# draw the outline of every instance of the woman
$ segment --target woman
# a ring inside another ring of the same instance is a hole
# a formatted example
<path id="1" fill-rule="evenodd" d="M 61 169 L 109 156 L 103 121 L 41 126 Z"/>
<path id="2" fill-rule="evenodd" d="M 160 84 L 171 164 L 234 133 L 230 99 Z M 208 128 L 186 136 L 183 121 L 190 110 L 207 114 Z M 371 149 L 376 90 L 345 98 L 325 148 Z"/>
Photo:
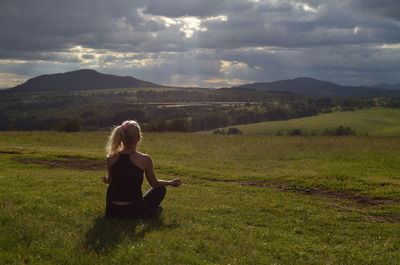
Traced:
<path id="1" fill-rule="evenodd" d="M 108 175 L 104 176 L 103 181 L 110 184 L 107 190 L 106 205 L 106 216 L 120 218 L 140 218 L 156 216 L 160 214 L 162 209 L 159 205 L 164 198 L 166 191 L 166 186 L 178 187 L 182 182 L 177 178 L 170 181 L 158 180 L 155 175 L 152 160 L 150 156 L 136 151 L 137 146 L 141 139 L 141 130 L 139 124 L 134 121 L 125 121 L 122 125 L 115 127 L 110 136 L 107 147 L 108 154 L 107 159 Z M 151 187 L 143 197 L 141 188 L 143 180 L 143 173 L 144 173 Z"/>

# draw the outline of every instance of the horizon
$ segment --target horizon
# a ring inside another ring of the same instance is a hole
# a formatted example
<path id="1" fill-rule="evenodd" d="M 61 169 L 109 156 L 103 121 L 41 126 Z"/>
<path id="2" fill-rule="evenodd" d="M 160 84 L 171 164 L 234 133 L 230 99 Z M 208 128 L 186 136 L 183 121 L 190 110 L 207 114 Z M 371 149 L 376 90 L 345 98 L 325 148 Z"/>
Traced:
<path id="1" fill-rule="evenodd" d="M 257 82 L 270 82 L 305 77 L 332 82 L 344 86 L 370 86 L 383 83 L 400 84 L 400 37 L 397 33 L 400 29 L 400 2 L 391 0 L 380 3 L 358 0 L 338 1 L 307 0 L 303 1 L 249 0 L 188 1 L 174 0 L 167 3 L 149 0 L 108 2 L 99 0 L 94 6 L 89 0 L 81 1 L 73 0 L 61 6 L 49 0 L 35 2 L 19 0 L 0 2 L 0 29 L 4 33 L 0 41 L 0 88 L 13 87 L 39 75 L 65 72 L 86 68 L 113 75 L 128 76 L 166 86 L 215 88 L 228 87 Z"/>
<path id="2" fill-rule="evenodd" d="M 298 79 L 310 79 L 315 81 L 319 81 L 332 83 L 341 86 L 347 86 L 342 84 L 341 84 L 327 80 L 322 80 L 311 77 L 301 76 L 298 77 L 280 80 L 251 82 L 244 84 L 239 84 L 234 86 L 226 87 L 228 86 L 214 87 L 209 87 L 187 86 L 177 86 L 161 84 L 155 83 L 150 80 L 140 80 L 143 81 L 149 82 L 162 86 L 169 86 L 179 88 L 187 88 L 212 89 L 229 88 L 237 86 L 260 83 L 270 83 L 284 81 L 292 81 Z M 121 77 L 130 77 L 138 79 L 134 76 L 127 75 L 125 76 L 120 75 L 116 75 L 104 72 L 100 72 L 96 70 L 92 69 L 78 69 L 76 70 L 68 71 L 68 72 L 46 73 L 30 78 L 24 81 L 24 82 L 12 87 L 0 87 L 0 90 L 6 90 L 11 89 L 17 86 L 25 84 L 25 83 L 31 79 L 42 76 L 52 75 L 59 74 L 64 74 L 74 72 L 87 70 L 94 71 L 101 74 L 118 76 Z M 400 84 L 382 83 L 380 84 L 393 85 L 398 85 Z M 372 86 L 367 86 L 370 87 L 374 87 L 374 85 L 370 85 Z M 381 85 L 379 84 L 374 84 L 377 85 Z"/>

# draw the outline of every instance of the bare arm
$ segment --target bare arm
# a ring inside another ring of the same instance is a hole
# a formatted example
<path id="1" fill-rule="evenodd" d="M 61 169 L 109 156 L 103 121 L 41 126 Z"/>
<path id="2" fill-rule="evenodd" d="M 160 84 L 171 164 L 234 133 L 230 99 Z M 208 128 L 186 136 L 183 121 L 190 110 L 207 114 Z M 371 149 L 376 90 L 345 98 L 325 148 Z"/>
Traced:
<path id="1" fill-rule="evenodd" d="M 178 186 L 181 184 L 181 181 L 177 178 L 170 181 L 162 180 L 158 180 L 155 175 L 154 170 L 152 159 L 151 160 L 150 156 L 146 156 L 145 170 L 145 174 L 148 181 L 151 186 L 155 188 L 169 186 L 177 187 Z"/>
<path id="2" fill-rule="evenodd" d="M 117 156 L 107 157 L 106 161 L 107 165 L 108 175 L 104 175 L 103 179 L 103 183 L 104 182 L 108 184 L 111 184 L 112 181 L 111 176 L 110 170 L 113 163 L 115 163 L 119 156 L 115 155 Z"/>

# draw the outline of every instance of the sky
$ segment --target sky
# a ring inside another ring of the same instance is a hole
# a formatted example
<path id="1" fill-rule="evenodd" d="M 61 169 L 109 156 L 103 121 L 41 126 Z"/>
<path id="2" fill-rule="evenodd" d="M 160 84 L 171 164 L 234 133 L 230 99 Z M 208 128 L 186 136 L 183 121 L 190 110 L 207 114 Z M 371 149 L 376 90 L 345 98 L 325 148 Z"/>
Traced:
<path id="1" fill-rule="evenodd" d="M 132 77 L 160 84 L 178 86 L 223 87 L 255 82 L 264 82 L 305 77 L 335 82 L 344 85 L 369 85 L 383 82 L 400 83 L 400 0 L 220 0 L 112 0 L 0 0 L 0 88 L 15 86 L 35 76 L 84 69 L 94 69 L 100 72 Z"/>

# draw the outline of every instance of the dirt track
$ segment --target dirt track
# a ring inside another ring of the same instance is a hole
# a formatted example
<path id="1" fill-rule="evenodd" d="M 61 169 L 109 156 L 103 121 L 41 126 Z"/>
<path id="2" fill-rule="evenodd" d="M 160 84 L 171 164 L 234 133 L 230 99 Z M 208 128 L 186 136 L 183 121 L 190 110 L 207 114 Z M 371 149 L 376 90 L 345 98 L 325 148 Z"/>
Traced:
<path id="1" fill-rule="evenodd" d="M 50 168 L 57 168 L 85 170 L 102 170 L 106 169 L 105 161 L 100 160 L 92 158 L 88 158 L 79 156 L 57 156 L 57 159 L 51 159 L 31 158 L 15 157 L 11 159 L 23 164 L 35 164 L 44 165 Z"/>

